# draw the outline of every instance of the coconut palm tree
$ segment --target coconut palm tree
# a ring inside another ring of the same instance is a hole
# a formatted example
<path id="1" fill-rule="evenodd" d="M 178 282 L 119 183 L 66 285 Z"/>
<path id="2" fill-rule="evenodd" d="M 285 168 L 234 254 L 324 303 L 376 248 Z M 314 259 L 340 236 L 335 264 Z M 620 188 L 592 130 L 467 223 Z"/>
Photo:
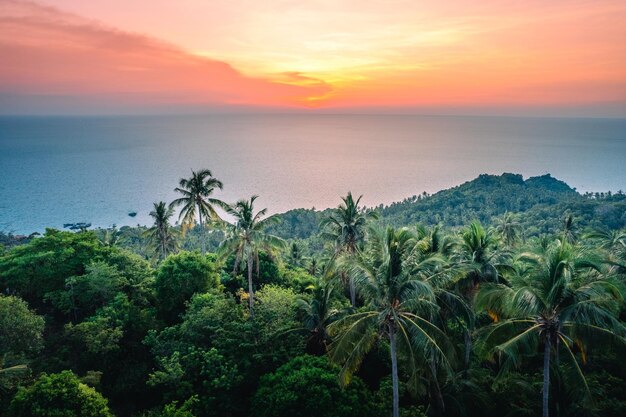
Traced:
<path id="1" fill-rule="evenodd" d="M 584 378 L 573 351 L 574 345 L 584 353 L 585 346 L 591 339 L 610 338 L 625 343 L 626 328 L 615 318 L 622 300 L 617 286 L 599 272 L 600 268 L 593 256 L 572 246 L 566 242 L 558 240 L 547 248 L 520 255 L 517 267 L 518 272 L 507 277 L 508 283 L 488 283 L 483 285 L 476 299 L 476 306 L 490 311 L 496 322 L 484 331 L 483 342 L 484 352 L 490 354 L 499 353 L 517 362 L 524 353 L 534 352 L 542 343 L 543 347 L 543 390 L 542 405 L 544 417 L 549 416 L 550 365 L 552 355 L 564 351 L 585 386 Z"/>
<path id="2" fill-rule="evenodd" d="M 435 226 L 431 228 L 427 228 L 421 225 L 416 225 L 416 239 L 418 240 L 417 247 L 423 255 L 440 255 L 443 257 L 448 257 L 452 255 L 458 243 L 451 236 L 443 234 L 439 225 Z"/>
<path id="3" fill-rule="evenodd" d="M 335 258 L 342 257 L 352 257 L 362 243 L 364 238 L 366 225 L 368 220 L 377 218 L 377 214 L 372 211 L 365 212 L 359 205 L 362 195 L 355 201 L 350 191 L 346 197 L 342 197 L 342 203 L 320 222 L 320 226 L 324 231 L 323 236 L 333 242 L 335 246 L 334 251 Z M 348 281 L 351 303 L 354 308 L 356 305 L 356 294 L 354 281 L 351 276 Z M 345 273 L 341 276 L 346 280 Z"/>
<path id="4" fill-rule="evenodd" d="M 605 251 L 607 257 L 606 261 L 611 267 L 611 271 L 622 274 L 626 273 L 626 230 L 616 230 L 612 231 L 606 230 L 599 230 L 588 233 L 585 236 L 584 245 L 588 244 L 593 247 L 597 247 Z"/>
<path id="5" fill-rule="evenodd" d="M 358 289 L 366 303 L 363 309 L 348 315 L 336 321 L 329 326 L 329 334 L 335 338 L 329 349 L 330 359 L 343 366 L 339 378 L 344 384 L 349 382 L 352 373 L 358 369 L 364 357 L 379 339 L 383 338 L 389 341 L 392 368 L 393 416 L 399 417 L 399 397 L 398 348 L 402 349 L 406 352 L 407 364 L 413 383 L 417 380 L 418 366 L 418 354 L 429 360 L 446 359 L 444 346 L 445 336 L 430 320 L 436 308 L 435 293 L 426 279 L 432 270 L 432 262 L 429 258 L 421 264 L 415 263 L 408 269 L 406 262 L 414 249 L 415 241 L 414 235 L 407 229 L 396 230 L 390 227 L 385 230 L 371 229 L 365 250 L 356 252 L 348 261 Z"/>
<path id="6" fill-rule="evenodd" d="M 153 210 L 148 214 L 154 219 L 154 225 L 146 231 L 146 235 L 151 243 L 155 245 L 155 252 L 158 253 L 161 260 L 166 258 L 168 254 L 177 250 L 177 232 L 170 224 L 170 220 L 174 213 L 174 209 L 170 206 L 169 208 L 165 202 L 161 201 L 153 204 Z"/>
<path id="7" fill-rule="evenodd" d="M 221 190 L 223 186 L 222 182 L 212 176 L 211 170 L 203 169 L 197 172 L 192 170 L 192 175 L 189 179 L 182 178 L 179 182 L 179 186 L 174 190 L 183 196 L 171 202 L 169 206 L 173 208 L 182 206 L 178 219 L 182 219 L 183 231 L 187 228 L 193 227 L 197 215 L 201 231 L 201 248 L 203 256 L 206 252 L 205 223 L 208 219 L 219 220 L 215 207 L 223 207 L 227 205 L 224 202 L 218 199 L 211 197 L 216 188 Z"/>
<path id="8" fill-rule="evenodd" d="M 290 249 L 289 256 L 289 260 L 292 265 L 297 267 L 301 265 L 303 256 L 300 247 L 296 242 L 292 242 Z"/>
<path id="9" fill-rule="evenodd" d="M 563 221 L 563 227 L 562 232 L 563 240 L 571 244 L 575 243 L 578 237 L 577 225 L 572 214 L 567 214 Z"/>
<path id="10" fill-rule="evenodd" d="M 263 248 L 267 251 L 284 248 L 286 244 L 283 239 L 265 232 L 266 227 L 279 221 L 276 216 L 264 217 L 267 212 L 267 208 L 254 213 L 254 203 L 258 196 L 254 195 L 248 200 L 240 200 L 231 206 L 225 206 L 226 212 L 235 218 L 235 223 L 230 225 L 227 229 L 226 238 L 221 244 L 219 249 L 220 255 L 235 254 L 234 274 L 241 263 L 245 263 L 247 268 L 249 295 L 249 303 L 250 319 L 254 318 L 253 268 L 256 261 L 257 277 L 259 273 L 259 250 Z"/>
<path id="11" fill-rule="evenodd" d="M 519 241 L 521 233 L 521 225 L 519 221 L 517 216 L 512 213 L 507 211 L 504 215 L 496 220 L 495 230 L 504 244 L 509 247 L 512 247 Z"/>
<path id="12" fill-rule="evenodd" d="M 297 300 L 297 306 L 303 314 L 304 329 L 309 333 L 307 344 L 307 351 L 317 355 L 321 355 L 327 353 L 327 346 L 330 341 L 330 337 L 328 333 L 327 328 L 333 321 L 339 317 L 340 310 L 333 307 L 333 298 L 335 282 L 327 277 L 318 277 L 314 282 L 307 290 L 310 291 L 310 296 L 304 297 Z"/>
<path id="13" fill-rule="evenodd" d="M 500 253 L 495 247 L 497 240 L 494 235 L 492 229 L 487 230 L 478 222 L 474 221 L 468 227 L 461 231 L 461 241 L 454 261 L 468 270 L 465 279 L 460 282 L 461 290 L 468 298 L 472 298 L 482 282 L 497 282 L 501 277 L 498 271 Z"/>

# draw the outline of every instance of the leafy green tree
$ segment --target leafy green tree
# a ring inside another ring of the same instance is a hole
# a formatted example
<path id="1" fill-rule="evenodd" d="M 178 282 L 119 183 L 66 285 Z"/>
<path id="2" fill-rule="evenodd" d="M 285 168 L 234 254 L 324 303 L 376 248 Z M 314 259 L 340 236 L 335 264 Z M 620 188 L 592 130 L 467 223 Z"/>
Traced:
<path id="1" fill-rule="evenodd" d="M 586 384 L 574 353 L 577 348 L 584 353 L 586 344 L 594 340 L 615 340 L 619 343 L 626 343 L 626 328 L 616 317 L 622 301 L 619 289 L 599 272 L 600 268 L 592 256 L 558 240 L 547 248 L 524 254 L 520 258 L 522 273 L 512 274 L 509 278 L 509 285 L 492 283 L 484 285 L 478 295 L 477 306 L 491 311 L 499 321 L 484 330 L 484 345 L 487 352 L 499 352 L 518 362 L 524 353 L 534 352 L 539 344 L 543 344 L 543 395 L 542 399 L 543 417 L 549 417 L 550 367 L 553 353 L 557 354 L 562 350 L 582 382 Z"/>
<path id="2" fill-rule="evenodd" d="M 0 295 L 0 412 L 10 397 L 9 393 L 14 390 L 28 371 L 27 363 L 29 358 L 40 351 L 43 346 L 43 339 L 44 319 L 30 310 L 25 302 L 17 297 Z"/>
<path id="3" fill-rule="evenodd" d="M 155 252 L 158 253 L 159 259 L 162 260 L 166 258 L 170 253 L 174 253 L 178 249 L 177 236 L 177 231 L 170 224 L 170 220 L 174 214 L 174 210 L 173 207 L 167 207 L 165 202 L 161 201 L 153 204 L 154 208 L 149 214 L 154 219 L 154 225 L 146 231 L 146 235 L 155 248 Z"/>
<path id="4" fill-rule="evenodd" d="M 81 318 L 93 314 L 95 310 L 102 307 L 112 300 L 123 285 L 123 278 L 116 266 L 107 263 L 103 261 L 98 261 L 86 266 L 85 274 L 73 277 L 69 277 L 66 281 L 65 290 L 51 293 L 46 297 L 54 304 L 56 308 L 68 314 L 72 310 L 74 320 L 77 321 Z"/>
<path id="5" fill-rule="evenodd" d="M 444 345 L 446 337 L 431 321 L 435 305 L 435 292 L 426 279 L 432 271 L 430 260 L 408 267 L 407 260 L 416 246 L 415 236 L 407 229 L 395 230 L 389 226 L 385 231 L 372 229 L 368 236 L 367 245 L 364 251 L 353 257 L 352 269 L 358 289 L 367 302 L 364 309 L 348 315 L 332 324 L 329 328 L 330 334 L 337 337 L 330 346 L 330 356 L 333 362 L 342 364 L 341 380 L 344 384 L 349 382 L 351 376 L 359 367 L 364 357 L 380 338 L 389 340 L 392 371 L 393 393 L 393 417 L 399 417 L 398 344 L 406 353 L 406 367 L 412 381 L 416 381 L 418 370 L 418 354 L 422 354 L 430 360 L 445 363 L 448 350 Z"/>
<path id="6" fill-rule="evenodd" d="M 358 248 L 362 243 L 364 238 L 366 225 L 368 220 L 377 218 L 377 214 L 373 211 L 365 212 L 359 205 L 362 195 L 355 201 L 350 191 L 347 196 L 342 198 L 342 203 L 320 222 L 320 228 L 325 230 L 324 236 L 335 243 L 335 257 L 342 256 L 350 257 L 354 255 Z M 352 306 L 356 307 L 356 291 L 353 278 L 349 276 L 348 283 Z M 345 274 L 342 278 L 346 279 Z"/>
<path id="7" fill-rule="evenodd" d="M 298 296 L 293 290 L 275 285 L 266 285 L 256 293 L 258 301 L 254 323 L 250 325 L 249 336 L 255 340 L 254 357 L 259 362 L 257 366 L 263 373 L 271 369 L 295 356 L 304 353 L 305 341 L 302 336 L 289 331 L 299 325 L 297 314 L 298 310 L 297 304 Z"/>
<path id="8" fill-rule="evenodd" d="M 212 291 L 207 293 L 193 295 L 182 321 L 159 332 L 151 331 L 145 341 L 156 358 L 156 366 L 149 379 L 148 384 L 162 390 L 166 401 L 183 401 L 197 393 L 198 399 L 193 408 L 198 414 L 210 416 L 229 415 L 242 415 L 247 403 L 245 400 L 246 390 L 241 386 L 248 382 L 245 372 L 258 362 L 252 356 L 252 349 L 249 341 L 248 322 L 244 317 L 244 307 L 237 303 L 232 295 Z"/>
<path id="9" fill-rule="evenodd" d="M 259 417 L 301 417 L 324 416 L 329 417 L 368 416 L 372 415 L 371 394 L 358 378 L 354 378 L 351 384 L 346 389 L 339 386 L 336 375 L 339 369 L 329 364 L 327 358 L 304 355 L 292 359 L 273 373 L 263 376 L 260 381 L 258 389 L 253 399 L 252 410 L 252 416 Z"/>
<path id="10" fill-rule="evenodd" d="M 15 356 L 19 355 L 36 353 L 42 346 L 43 339 L 42 336 L 44 325 L 44 319 L 30 310 L 26 302 L 17 297 L 0 295 L 0 356 L 4 356 L 10 354 Z"/>
<path id="11" fill-rule="evenodd" d="M 48 311 L 50 307 L 44 301 L 46 294 L 65 289 L 66 279 L 69 277 L 83 275 L 87 265 L 95 261 L 104 259 L 107 249 L 101 246 L 94 232 L 85 232 L 73 233 L 47 229 L 45 236 L 31 240 L 28 244 L 15 247 L 8 253 L 0 259 L 0 286 L 11 294 L 17 294 L 38 310 Z"/>
<path id="12" fill-rule="evenodd" d="M 162 410 L 155 411 L 149 412 L 144 414 L 143 417 L 196 417 L 193 411 L 193 407 L 197 404 L 198 400 L 198 396 L 193 396 L 185 401 L 182 405 L 178 406 L 178 401 L 174 401 L 164 406 Z"/>
<path id="13" fill-rule="evenodd" d="M 379 389 L 374 393 L 373 398 L 375 413 L 376 416 L 389 416 L 389 410 L 393 408 L 393 386 L 391 378 L 387 377 L 380 380 Z M 400 417 L 427 417 L 423 406 L 405 406 L 400 408 Z M 399 387 L 400 397 L 407 395 L 408 391 L 406 384 L 400 383 Z"/>
<path id="14" fill-rule="evenodd" d="M 248 200 L 241 200 L 227 208 L 227 213 L 234 217 L 235 223 L 230 225 L 225 239 L 220 246 L 221 255 L 235 254 L 234 273 L 242 262 L 247 262 L 249 308 L 250 318 L 254 320 L 254 302 L 253 269 L 255 262 L 257 267 L 257 277 L 259 273 L 259 251 L 262 247 L 267 251 L 285 246 L 285 242 L 281 239 L 266 232 L 265 227 L 279 220 L 274 216 L 263 218 L 268 210 L 264 209 L 254 212 L 254 203 L 258 196 L 253 196 Z"/>
<path id="15" fill-rule="evenodd" d="M 184 310 L 186 302 L 196 293 L 202 293 L 214 288 L 220 288 L 219 275 L 216 265 L 205 256 L 192 252 L 180 252 L 167 258 L 160 264 L 155 277 L 155 287 L 158 306 L 164 318 L 169 322 L 175 321 Z"/>
<path id="16" fill-rule="evenodd" d="M 201 242 L 202 254 L 206 254 L 206 240 L 205 221 L 220 219 L 215 208 L 225 206 L 225 203 L 218 199 L 211 197 L 216 188 L 221 190 L 223 186 L 222 182 L 212 176 L 211 170 L 203 169 L 197 172 L 192 170 L 192 176 L 188 179 L 180 179 L 179 186 L 174 190 L 183 196 L 174 200 L 169 207 L 175 207 L 182 206 L 179 219 L 182 219 L 183 227 L 193 227 L 197 215 L 202 237 Z"/>
<path id="17" fill-rule="evenodd" d="M 12 417 L 112 417 L 107 404 L 107 400 L 95 390 L 80 382 L 77 376 L 70 371 L 64 371 L 57 374 L 42 374 L 32 386 L 20 389 L 12 401 L 9 412 Z"/>
<path id="18" fill-rule="evenodd" d="M 168 390 L 168 398 L 184 398 L 194 395 L 199 395 L 201 399 L 195 407 L 202 415 L 218 415 L 219 411 L 229 408 L 230 404 L 218 405 L 222 398 L 231 390 L 240 383 L 241 379 L 237 366 L 226 358 L 215 348 L 205 348 L 193 346 L 188 346 L 181 351 L 176 350 L 169 356 L 163 357 L 158 361 L 159 369 L 150 375 L 149 384 L 162 386 Z"/>

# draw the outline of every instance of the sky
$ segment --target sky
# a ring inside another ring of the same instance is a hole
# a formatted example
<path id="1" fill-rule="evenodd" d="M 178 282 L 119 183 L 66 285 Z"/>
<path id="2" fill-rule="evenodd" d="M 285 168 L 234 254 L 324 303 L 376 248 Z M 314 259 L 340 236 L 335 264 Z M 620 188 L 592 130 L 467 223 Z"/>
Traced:
<path id="1" fill-rule="evenodd" d="M 0 0 L 0 114 L 89 114 L 228 111 L 365 112 L 626 117 L 626 1 L 389 0 L 293 0 L 44 0 L 38 1 Z"/>

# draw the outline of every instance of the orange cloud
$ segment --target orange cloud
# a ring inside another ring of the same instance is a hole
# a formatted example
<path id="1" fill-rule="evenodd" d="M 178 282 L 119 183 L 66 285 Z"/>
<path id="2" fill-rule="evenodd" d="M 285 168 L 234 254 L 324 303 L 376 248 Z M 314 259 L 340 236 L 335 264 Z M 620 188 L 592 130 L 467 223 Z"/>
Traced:
<path id="1" fill-rule="evenodd" d="M 13 99 L 16 106 L 23 102 L 35 104 L 46 100 L 55 105 L 78 103 L 86 97 L 97 107 L 97 103 L 142 106 L 210 105 L 291 106 L 305 102 L 308 97 L 322 95 L 331 90 L 328 85 L 318 80 L 303 81 L 287 76 L 284 82 L 245 76 L 226 63 L 193 55 L 177 47 L 146 36 L 112 29 L 96 22 L 40 5 L 10 0 L 0 0 L 0 54 L 4 63 L 0 66 L 0 94 Z M 10 112 L 11 102 L 2 102 L 5 111 Z"/>
<path id="2" fill-rule="evenodd" d="M 369 108 L 450 109 L 471 113 L 476 109 L 537 109 L 533 114 L 544 114 L 544 108 L 568 110 L 579 108 L 578 114 L 585 115 L 591 106 L 597 114 L 626 117 L 626 3 L 618 0 L 530 0 L 523 2 L 482 1 L 394 0 L 364 2 L 353 0 L 314 0 L 303 2 L 264 0 L 176 2 L 145 0 L 108 0 L 104 2 L 77 0 L 42 0 L 72 10 L 75 15 L 50 7 L 15 0 L 0 0 L 0 112 L 20 111 L 45 112 L 52 108 L 66 113 L 74 109 L 114 112 L 125 106 L 144 112 L 153 108 L 182 111 L 212 108 L 313 108 L 334 111 Z M 124 31 L 78 16 L 95 16 Z M 177 42 L 181 47 L 157 40 L 157 36 Z M 129 32 L 136 27 L 151 36 Z"/>

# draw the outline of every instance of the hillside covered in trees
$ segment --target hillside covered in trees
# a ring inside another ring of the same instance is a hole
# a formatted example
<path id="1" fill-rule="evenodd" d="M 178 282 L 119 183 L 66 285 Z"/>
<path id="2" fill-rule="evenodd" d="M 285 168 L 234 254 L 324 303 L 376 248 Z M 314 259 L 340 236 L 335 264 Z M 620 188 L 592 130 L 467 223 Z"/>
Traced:
<path id="1" fill-rule="evenodd" d="M 506 174 L 498 175 L 484 174 L 473 180 L 453 188 L 441 191 L 432 195 L 424 193 L 387 206 L 380 205 L 369 210 L 376 210 L 383 223 L 398 226 L 406 226 L 417 223 L 428 226 L 441 225 L 445 227 L 456 228 L 477 220 L 486 225 L 490 225 L 499 217 L 507 212 L 523 214 L 519 219 L 527 236 L 535 236 L 558 231 L 565 216 L 571 214 L 579 227 L 619 229 L 626 226 L 626 196 L 623 192 L 613 193 L 587 193 L 582 195 L 565 183 L 548 174 L 524 180 L 520 174 Z M 329 210 L 319 211 L 308 209 L 295 209 L 280 215 L 282 222 L 271 230 L 285 238 L 308 238 L 318 233 L 318 224 Z"/>
<path id="2" fill-rule="evenodd" d="M 423 194 L 386 207 L 364 208 L 356 195 L 339 196 L 337 208 L 322 211 L 296 210 L 273 216 L 256 206 L 256 196 L 229 205 L 218 198 L 222 184 L 206 169 L 178 181 L 178 200 L 154 203 L 153 225 L 91 230 L 63 231 L 48 229 L 44 235 L 25 238 L 3 235 L 0 259 L 0 415 L 15 417 L 93 417 L 314 416 L 417 417 L 584 416 L 621 417 L 626 411 L 626 303 L 626 197 L 623 193 L 581 194 L 549 175 L 525 179 L 518 175 L 485 176 L 433 195 Z"/>

